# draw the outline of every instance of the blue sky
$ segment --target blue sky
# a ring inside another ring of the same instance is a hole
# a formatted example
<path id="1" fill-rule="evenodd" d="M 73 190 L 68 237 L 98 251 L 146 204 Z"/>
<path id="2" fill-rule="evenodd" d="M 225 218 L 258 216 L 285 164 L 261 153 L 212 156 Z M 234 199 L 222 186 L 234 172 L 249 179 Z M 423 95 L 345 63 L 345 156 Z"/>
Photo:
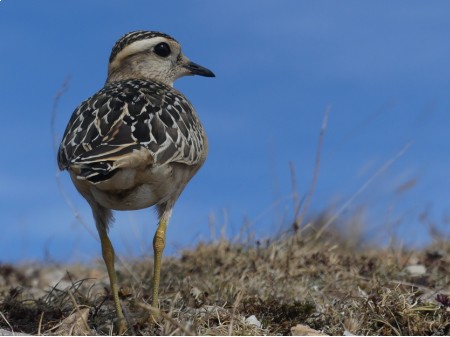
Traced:
<path id="1" fill-rule="evenodd" d="M 276 234 L 292 220 L 292 191 L 289 161 L 296 167 L 298 193 L 305 194 L 312 178 L 318 136 L 326 106 L 332 106 L 322 150 L 319 178 L 309 209 L 309 217 L 325 209 L 333 214 L 390 159 L 411 141 L 409 150 L 353 200 L 342 216 L 360 215 L 368 238 L 382 243 L 393 232 L 403 243 L 413 245 L 427 244 L 429 238 L 427 228 L 420 219 L 422 213 L 447 235 L 450 216 L 450 108 L 449 99 L 450 77 L 450 3 L 445 1 L 196 1 L 30 1 L 1 0 L 0 5 L 0 31 L 2 43 L 0 57 L 0 108 L 2 119 L 0 134 L 2 159 L 0 169 L 0 263 L 50 258 L 61 261 L 86 261 L 99 256 L 100 251 L 89 207 L 72 185 L 66 172 L 58 176 L 50 123 L 54 96 L 69 75 L 69 88 L 60 99 L 55 124 L 56 136 L 60 139 L 71 113 L 80 102 L 101 88 L 106 78 L 107 62 L 113 43 L 126 32 L 144 29 L 166 32 L 181 42 L 185 54 L 194 61 L 213 70 L 217 77 L 213 79 L 194 77 L 180 79 L 175 84 L 194 104 L 209 135 L 210 149 L 208 160 L 178 201 L 168 233 L 167 254 L 210 238 L 210 224 L 213 217 L 217 233 L 224 227 L 230 237 L 238 235 L 244 223 L 251 224 L 250 230 L 259 238 Z M 155 212 L 148 210 L 118 213 L 110 235 L 119 254 L 138 256 L 151 253 L 151 243 L 156 224 Z M 57 184 L 58 178 L 75 211 L 68 206 Z M 400 188 L 413 182 L 413 186 L 403 192 Z"/>

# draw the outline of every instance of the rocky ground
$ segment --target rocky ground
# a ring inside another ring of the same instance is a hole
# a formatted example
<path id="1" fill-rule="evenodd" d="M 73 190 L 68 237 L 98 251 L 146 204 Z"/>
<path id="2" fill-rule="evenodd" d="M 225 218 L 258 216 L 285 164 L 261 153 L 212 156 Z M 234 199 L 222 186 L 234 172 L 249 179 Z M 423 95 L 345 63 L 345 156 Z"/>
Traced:
<path id="1" fill-rule="evenodd" d="M 152 259 L 120 261 L 118 267 L 122 302 L 129 325 L 127 334 L 146 335 L 291 335 L 315 335 L 319 334 L 340 335 L 450 335 L 450 242 L 437 242 L 419 251 L 391 248 L 357 248 L 333 234 L 325 233 L 318 238 L 311 232 L 292 231 L 275 240 L 263 242 L 235 243 L 223 240 L 200 244 L 194 249 L 181 252 L 178 257 L 167 257 L 163 262 L 161 293 L 161 320 L 159 324 L 148 324 L 151 285 Z M 35 264 L 16 266 L 0 263 L 0 334 L 23 333 L 35 335 L 113 335 L 115 315 L 106 272 L 102 260 L 88 265 L 55 265 Z"/>

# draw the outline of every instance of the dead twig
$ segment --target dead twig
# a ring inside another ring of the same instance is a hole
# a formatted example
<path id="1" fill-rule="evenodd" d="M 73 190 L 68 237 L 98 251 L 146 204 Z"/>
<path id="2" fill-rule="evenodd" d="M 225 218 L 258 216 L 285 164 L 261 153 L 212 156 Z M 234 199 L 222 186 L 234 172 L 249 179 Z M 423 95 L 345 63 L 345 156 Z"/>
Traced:
<path id="1" fill-rule="evenodd" d="M 323 142 L 327 126 L 329 114 L 332 107 L 328 106 L 325 111 L 320 132 L 319 137 L 318 144 L 316 149 L 316 153 L 314 169 L 313 177 L 306 197 L 303 206 L 299 215 L 295 214 L 295 222 L 299 228 L 301 227 L 305 216 L 306 216 L 307 211 L 314 192 L 318 177 L 319 169 L 320 165 L 321 153 L 323 145 Z M 299 209 L 300 212 L 300 206 Z"/>
<path id="2" fill-rule="evenodd" d="M 12 334 L 14 334 L 14 330 L 10 323 L 9 322 L 0 310 L 0 315 L 4 321 L 5 321 L 9 328 Z"/>
<path id="3" fill-rule="evenodd" d="M 68 89 L 71 77 L 68 75 L 55 95 L 52 108 L 50 124 L 51 128 L 53 150 L 55 158 L 57 157 L 58 149 L 58 138 L 55 127 L 55 123 L 58 110 L 59 102 L 61 98 L 65 93 Z M 65 202 L 69 207 L 77 220 L 90 234 L 95 240 L 99 240 L 96 234 L 87 224 L 82 218 L 76 207 L 71 200 L 65 190 L 61 181 L 61 177 L 60 170 L 57 168 L 55 173 L 57 186 Z"/>
<path id="4" fill-rule="evenodd" d="M 297 190 L 297 184 L 295 168 L 294 163 L 290 160 L 289 164 L 291 176 L 292 193 L 292 197 L 294 206 L 294 229 L 297 230 L 299 229 L 298 216 L 302 204 L 300 201 L 299 196 Z"/>
<path id="5" fill-rule="evenodd" d="M 59 102 L 61 98 L 65 93 L 68 89 L 71 77 L 72 76 L 67 76 L 60 88 L 55 95 L 53 103 L 52 113 L 51 114 L 51 121 L 50 121 L 53 140 L 52 144 L 53 146 L 54 155 L 56 156 L 57 155 L 58 147 L 57 148 L 58 141 L 57 136 L 55 130 L 55 124 Z"/>
<path id="6" fill-rule="evenodd" d="M 42 334 L 41 332 L 43 319 L 44 315 L 44 311 L 43 311 L 40 316 L 38 327 L 38 336 L 41 336 Z"/>
<path id="7" fill-rule="evenodd" d="M 233 325 L 236 312 L 237 309 L 242 299 L 244 292 L 244 291 L 242 288 L 238 293 L 236 297 L 236 299 L 233 305 L 232 315 L 231 318 L 228 333 L 228 334 L 230 337 L 233 333 Z"/>
<path id="8" fill-rule="evenodd" d="M 401 157 L 405 154 L 412 144 L 412 142 L 409 142 L 394 156 L 383 164 L 359 189 L 354 193 L 330 219 L 325 223 L 323 227 L 319 229 L 315 237 L 316 241 L 320 237 L 325 230 L 340 216 L 362 192 L 367 189 L 368 186 L 391 166 Z"/>
<path id="9" fill-rule="evenodd" d="M 70 289 L 68 289 L 68 293 L 70 298 L 72 302 L 73 303 L 78 315 L 82 322 L 86 331 L 90 331 L 89 325 L 88 325 L 81 312 L 78 304 L 76 301 L 76 300 Z"/>

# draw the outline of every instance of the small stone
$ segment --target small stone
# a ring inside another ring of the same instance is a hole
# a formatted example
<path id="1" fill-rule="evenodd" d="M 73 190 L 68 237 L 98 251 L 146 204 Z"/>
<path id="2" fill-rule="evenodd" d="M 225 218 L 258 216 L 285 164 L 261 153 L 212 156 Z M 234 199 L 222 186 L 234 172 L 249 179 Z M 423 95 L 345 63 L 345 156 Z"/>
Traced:
<path id="1" fill-rule="evenodd" d="M 406 271 L 413 276 L 418 276 L 422 275 L 426 273 L 426 267 L 423 265 L 418 264 L 414 265 L 410 265 L 406 267 Z"/>
<path id="2" fill-rule="evenodd" d="M 191 296 L 195 298 L 196 299 L 198 299 L 202 294 L 202 292 L 196 287 L 192 287 L 190 291 Z"/>
<path id="3" fill-rule="evenodd" d="M 313 329 L 306 325 L 299 324 L 291 328 L 291 332 L 292 336 L 327 336 L 327 335 L 317 330 Z"/>
<path id="4" fill-rule="evenodd" d="M 13 332 L 8 330 L 2 329 L 0 329 L 0 336 L 33 336 L 25 333 Z"/>
<path id="5" fill-rule="evenodd" d="M 254 326 L 258 328 L 261 328 L 262 326 L 261 322 L 257 319 L 255 315 L 252 315 L 245 319 L 245 322 L 246 324 Z"/>
<path id="6" fill-rule="evenodd" d="M 61 270 L 55 269 L 57 270 L 52 270 L 42 274 L 40 282 L 44 287 L 47 286 L 51 288 L 56 288 L 60 290 L 64 290 L 68 285 L 69 288 L 72 284 L 68 282 L 64 280 L 63 280 L 66 274 L 65 270 Z"/>

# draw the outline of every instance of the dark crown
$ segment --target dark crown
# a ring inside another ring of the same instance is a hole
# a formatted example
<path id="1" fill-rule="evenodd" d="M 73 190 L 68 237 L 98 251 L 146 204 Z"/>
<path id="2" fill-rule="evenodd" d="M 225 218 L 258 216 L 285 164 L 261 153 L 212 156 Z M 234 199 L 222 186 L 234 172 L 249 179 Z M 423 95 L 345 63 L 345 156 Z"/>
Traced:
<path id="1" fill-rule="evenodd" d="M 133 31 L 135 32 L 130 32 L 122 36 L 115 44 L 112 50 L 110 55 L 109 62 L 111 63 L 118 53 L 122 50 L 127 46 L 134 42 L 141 40 L 148 39 L 156 37 L 163 37 L 171 40 L 176 41 L 175 39 L 168 35 L 160 32 L 154 31 Z"/>

